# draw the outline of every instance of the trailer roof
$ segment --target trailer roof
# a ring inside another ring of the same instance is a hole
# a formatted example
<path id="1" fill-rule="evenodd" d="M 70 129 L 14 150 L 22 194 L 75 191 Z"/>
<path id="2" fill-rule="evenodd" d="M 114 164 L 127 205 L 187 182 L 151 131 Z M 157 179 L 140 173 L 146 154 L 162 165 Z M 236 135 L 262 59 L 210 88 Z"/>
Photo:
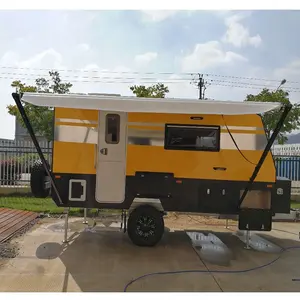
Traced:
<path id="1" fill-rule="evenodd" d="M 224 101 L 206 100 L 175 98 L 140 98 L 133 96 L 114 96 L 102 95 L 62 94 L 24 93 L 22 100 L 29 103 L 39 106 L 86 109 L 92 109 L 110 111 L 152 113 L 172 113 L 195 114 L 243 115 L 250 114 L 261 114 L 280 107 L 281 103 L 267 102 L 244 102 Z"/>

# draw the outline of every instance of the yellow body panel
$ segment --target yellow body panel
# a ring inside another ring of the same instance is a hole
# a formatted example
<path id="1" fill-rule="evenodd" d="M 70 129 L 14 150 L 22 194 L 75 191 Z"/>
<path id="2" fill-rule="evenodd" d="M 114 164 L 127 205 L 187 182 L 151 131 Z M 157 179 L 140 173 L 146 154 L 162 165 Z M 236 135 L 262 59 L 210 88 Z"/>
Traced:
<path id="1" fill-rule="evenodd" d="M 54 142 L 53 153 L 53 172 L 56 173 L 86 174 L 95 174 L 95 145 L 91 144 L 72 143 L 66 142 Z"/>
<path id="2" fill-rule="evenodd" d="M 160 146 L 134 145 L 127 145 L 127 175 L 134 175 L 136 171 L 163 172 L 173 172 L 175 177 L 197 179 L 206 179 L 240 181 L 248 181 L 263 151 L 253 150 L 241 151 L 252 164 L 247 161 L 237 149 L 222 149 L 218 152 L 166 150 Z M 191 120 L 190 115 L 167 114 L 133 113 L 128 113 L 128 122 L 166 124 L 164 123 L 184 124 L 215 125 L 224 126 L 224 118 L 227 126 L 244 126 L 258 128 L 247 132 L 249 133 L 264 134 L 262 121 L 260 117 L 256 115 L 228 116 L 223 117 L 216 115 L 193 115 L 203 117 L 203 120 Z M 66 142 L 54 141 L 53 157 L 53 172 L 58 173 L 81 174 L 96 174 L 95 163 L 95 144 Z M 90 110 L 62 109 L 55 109 L 55 119 L 72 119 L 98 121 L 98 112 Z M 271 153 L 269 153 L 255 181 L 266 182 L 275 182 L 276 173 L 274 164 Z M 156 127 L 149 126 L 129 125 L 129 127 L 148 129 L 154 130 Z M 226 171 L 215 171 L 212 167 L 221 167 L 226 168 Z M 232 129 L 232 133 L 242 131 Z M 89 123 L 82 126 L 91 126 Z M 156 126 L 157 131 L 162 129 Z M 58 121 L 55 125 L 59 125 Z"/>
<path id="3" fill-rule="evenodd" d="M 224 116 L 224 118 L 220 115 L 208 115 L 194 114 L 193 117 L 202 117 L 202 120 L 192 120 L 191 115 L 181 114 L 162 114 L 140 113 L 128 113 L 128 122 L 134 122 L 157 123 L 161 123 L 188 124 L 211 125 L 224 125 L 224 119 L 227 126 L 246 126 L 259 127 L 263 128 L 262 124 L 261 119 L 258 115 L 228 116 Z"/>
<path id="4" fill-rule="evenodd" d="M 61 108 L 55 108 L 55 118 L 75 119 L 80 120 L 85 120 L 98 121 L 98 111 L 94 110 L 85 110 L 79 109 Z"/>

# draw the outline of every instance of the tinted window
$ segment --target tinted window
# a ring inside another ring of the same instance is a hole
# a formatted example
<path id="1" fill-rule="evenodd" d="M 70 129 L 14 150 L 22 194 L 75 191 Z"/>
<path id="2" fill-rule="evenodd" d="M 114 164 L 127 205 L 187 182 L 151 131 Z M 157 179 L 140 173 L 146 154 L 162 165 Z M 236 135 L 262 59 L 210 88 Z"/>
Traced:
<path id="1" fill-rule="evenodd" d="M 220 128 L 218 127 L 187 126 L 173 125 L 166 125 L 165 149 L 176 150 L 187 150 L 210 151 L 219 151 L 220 132 Z"/>
<path id="2" fill-rule="evenodd" d="M 117 114 L 107 114 L 106 117 L 106 131 L 105 140 L 107 144 L 117 144 L 119 143 L 120 125 L 120 116 Z"/>

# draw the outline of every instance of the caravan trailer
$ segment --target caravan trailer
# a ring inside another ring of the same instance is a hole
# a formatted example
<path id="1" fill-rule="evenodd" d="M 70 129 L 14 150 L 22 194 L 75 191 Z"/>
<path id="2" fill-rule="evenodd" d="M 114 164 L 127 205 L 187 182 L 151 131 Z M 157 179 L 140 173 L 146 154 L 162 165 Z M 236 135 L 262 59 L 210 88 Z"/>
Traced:
<path id="1" fill-rule="evenodd" d="M 272 217 L 276 213 L 290 213 L 290 204 L 291 182 L 283 178 L 276 178 L 276 169 L 270 149 L 291 107 L 275 103 L 241 102 L 162 98 L 142 98 L 122 96 L 26 93 L 22 95 L 14 93 L 13 97 L 41 158 L 40 163 L 36 165 L 31 174 L 31 188 L 36 197 L 47 197 L 50 189 L 52 198 L 58 206 L 68 208 L 73 207 L 107 209 L 119 209 L 128 213 L 128 220 L 124 219 L 128 234 L 133 243 L 140 246 L 153 246 L 159 242 L 164 232 L 164 216 L 166 212 L 187 212 L 238 216 L 240 230 L 271 231 Z M 44 158 L 21 101 L 36 105 L 54 108 L 54 138 L 51 166 Z M 261 115 L 276 109 L 282 110 L 282 114 L 270 139 L 266 137 Z M 46 185 L 47 180 L 51 183 L 51 188 Z"/>

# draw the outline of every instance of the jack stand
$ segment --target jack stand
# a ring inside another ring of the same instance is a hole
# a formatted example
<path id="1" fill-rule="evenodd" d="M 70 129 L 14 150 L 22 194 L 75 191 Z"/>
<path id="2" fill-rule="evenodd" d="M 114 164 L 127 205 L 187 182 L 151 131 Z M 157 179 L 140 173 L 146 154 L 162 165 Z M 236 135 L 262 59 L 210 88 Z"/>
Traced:
<path id="1" fill-rule="evenodd" d="M 87 208 L 84 208 L 84 219 L 83 224 L 88 224 L 87 217 Z"/>
<path id="2" fill-rule="evenodd" d="M 99 217 L 100 209 L 97 209 L 97 210 L 94 215 L 93 219 L 93 223 L 92 227 L 95 227 L 97 224 L 96 218 Z"/>
<path id="3" fill-rule="evenodd" d="M 225 229 L 228 229 L 229 228 L 228 223 L 228 219 L 226 219 L 226 222 Z"/>
<path id="4" fill-rule="evenodd" d="M 124 217 L 124 210 L 122 210 L 121 217 L 121 222 L 120 229 L 121 231 L 123 227 Z"/>
<path id="5" fill-rule="evenodd" d="M 244 248 L 248 250 L 252 249 L 251 248 L 249 244 L 250 240 L 250 232 L 248 229 L 246 232 L 246 244 Z"/>
<path id="6" fill-rule="evenodd" d="M 65 219 L 64 234 L 64 238 L 63 243 L 68 243 L 68 238 L 67 234 L 68 232 L 68 222 L 69 212 L 69 208 L 65 208 L 64 212 L 65 214 Z"/>
<path id="7" fill-rule="evenodd" d="M 126 233 L 127 229 L 127 215 L 125 210 L 124 215 L 124 233 Z"/>
<path id="8" fill-rule="evenodd" d="M 122 228 L 124 228 L 123 231 L 125 234 L 127 230 L 127 222 L 126 211 L 122 210 L 121 219 L 121 225 L 120 229 L 122 230 Z"/>

